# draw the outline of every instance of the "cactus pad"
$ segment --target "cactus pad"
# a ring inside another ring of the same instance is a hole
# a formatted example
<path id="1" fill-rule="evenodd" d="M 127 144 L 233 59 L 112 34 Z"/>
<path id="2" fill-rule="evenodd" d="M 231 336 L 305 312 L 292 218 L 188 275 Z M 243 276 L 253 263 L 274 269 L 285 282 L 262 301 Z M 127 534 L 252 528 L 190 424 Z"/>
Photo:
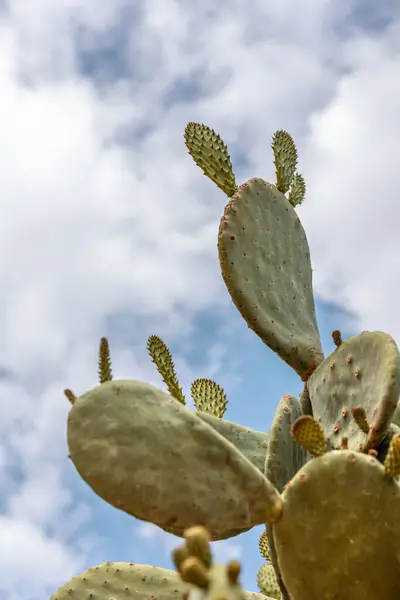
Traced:
<path id="1" fill-rule="evenodd" d="M 306 192 L 306 186 L 304 178 L 300 173 L 296 173 L 292 179 L 291 188 L 288 197 L 290 204 L 294 207 L 298 206 L 303 203 Z"/>
<path id="2" fill-rule="evenodd" d="M 366 412 L 364 408 L 360 406 L 358 407 L 353 407 L 352 410 L 352 414 L 355 421 L 363 433 L 368 434 L 369 434 L 370 426 L 368 422 Z"/>
<path id="3" fill-rule="evenodd" d="M 195 405 L 198 411 L 201 411 L 222 419 L 225 413 L 227 405 L 227 399 L 223 388 L 213 381 L 204 378 L 194 380 L 191 386 L 191 394 Z"/>
<path id="4" fill-rule="evenodd" d="M 259 470 L 264 473 L 265 460 L 268 444 L 268 434 L 251 429 L 231 421 L 219 419 L 207 413 L 197 412 L 196 415 L 231 443 Z"/>
<path id="5" fill-rule="evenodd" d="M 380 462 L 371 456 L 360 453 L 342 450 L 335 450 L 308 462 L 296 475 L 283 493 L 284 504 L 282 518 L 273 526 L 275 546 L 283 579 L 291 597 L 300 600 L 342 599 L 363 600 L 370 598 L 381 600 L 400 598 L 400 527 L 400 486 L 397 480 L 388 476 Z"/>
<path id="6" fill-rule="evenodd" d="M 273 566 L 269 562 L 262 565 L 257 574 L 257 584 L 261 592 L 266 595 L 277 600 L 280 600 L 281 596 L 281 592 L 276 578 L 275 573 Z"/>
<path id="7" fill-rule="evenodd" d="M 153 596 L 154 600 L 181 600 L 182 590 L 182 584 L 176 572 L 158 567 L 120 562 L 106 562 L 91 568 L 81 574 L 74 577 L 51 596 L 50 600 L 131 600 L 148 600 Z"/>
<path id="8" fill-rule="evenodd" d="M 112 381 L 101 385 L 77 399 L 70 411 L 68 421 L 68 442 L 71 458 L 80 475 L 97 494 L 112 505 L 138 518 L 161 526 L 185 528 L 194 524 L 201 524 L 223 536 L 230 529 L 245 528 L 274 520 L 280 516 L 281 502 L 280 495 L 274 487 L 253 464 L 230 443 L 170 395 L 147 384 L 135 381 Z"/>
<path id="9" fill-rule="evenodd" d="M 282 397 L 278 405 L 269 433 L 269 438 L 265 466 L 265 474 L 268 480 L 281 492 L 286 484 L 307 461 L 307 452 L 302 448 L 298 444 L 293 438 L 291 434 L 291 427 L 298 419 L 302 414 L 301 406 L 298 400 L 290 394 Z"/>
<path id="10" fill-rule="evenodd" d="M 177 572 L 159 567 L 121 562 L 107 562 L 91 568 L 74 577 L 51 596 L 50 600 L 182 600 L 183 592 L 187 592 L 187 587 L 181 580 Z M 268 600 L 261 594 L 244 591 L 241 600 Z"/>
<path id="11" fill-rule="evenodd" d="M 312 275 L 309 248 L 304 230 L 295 211 L 285 196 L 274 187 L 261 179 L 252 179 L 239 187 L 226 207 L 220 224 L 218 246 L 222 275 L 233 301 L 250 328 L 303 378 L 307 378 L 322 360 L 323 356 L 316 318 L 312 284 Z"/>
<path id="12" fill-rule="evenodd" d="M 390 335 L 380 332 L 364 332 L 359 335 L 350 338 L 338 346 L 318 367 L 307 382 L 314 416 L 323 427 L 329 448 L 340 448 L 342 437 L 348 437 L 348 450 L 358 450 L 378 447 L 390 422 L 397 405 L 400 391 L 400 355 L 396 344 Z M 351 412 L 353 408 L 357 409 L 356 413 L 361 419 L 359 407 L 363 408 L 370 427 L 369 433 L 364 433 Z"/>
<path id="13" fill-rule="evenodd" d="M 152 361 L 156 365 L 157 369 L 161 376 L 171 395 L 184 405 L 186 402 L 182 389 L 179 385 L 178 377 L 176 373 L 175 367 L 170 350 L 159 336 L 151 335 L 148 340 L 147 345 L 147 349 Z"/>
<path id="14" fill-rule="evenodd" d="M 100 383 L 103 383 L 107 381 L 111 381 L 113 379 L 112 372 L 110 351 L 108 339 L 106 337 L 102 337 L 100 342 L 98 366 L 99 378 Z"/>
<path id="15" fill-rule="evenodd" d="M 322 456 L 327 450 L 327 444 L 322 427 L 314 418 L 308 415 L 305 415 L 300 417 L 292 424 L 291 431 L 293 437 L 300 446 L 310 453 L 313 457 Z"/>
<path id="16" fill-rule="evenodd" d="M 259 549 L 261 554 L 265 559 L 267 562 L 271 562 L 270 552 L 268 539 L 266 531 L 263 531 L 259 539 Z"/>
<path id="17" fill-rule="evenodd" d="M 297 164 L 297 152 L 296 147 L 292 138 L 285 130 L 279 130 L 274 133 L 272 143 L 272 147 L 274 155 L 274 160 L 276 175 L 276 186 L 279 191 L 285 194 L 289 191 L 290 186 L 294 176 Z"/>
<path id="18" fill-rule="evenodd" d="M 269 438 L 265 466 L 265 475 L 276 487 L 280 493 L 285 486 L 305 463 L 308 457 L 306 451 L 296 443 L 291 434 L 291 427 L 302 414 L 300 402 L 294 397 L 290 395 L 285 395 L 280 399 L 269 433 Z M 270 559 L 275 570 L 277 583 L 281 590 L 284 598 L 288 598 L 282 579 L 274 545 L 273 532 L 273 525 L 268 525 L 266 529 L 270 555 Z"/>
<path id="19" fill-rule="evenodd" d="M 199 411 L 194 413 L 229 442 L 233 444 L 258 470 L 264 473 L 265 458 L 268 444 L 268 434 L 257 431 L 227 420 L 218 418 L 208 413 Z M 244 528 L 230 529 L 223 532 L 211 530 L 210 532 L 213 540 L 229 538 L 245 533 L 250 527 Z M 182 528 L 166 527 L 161 528 L 171 534 L 182 537 L 183 533 Z"/>
<path id="20" fill-rule="evenodd" d="M 214 130 L 203 124 L 191 122 L 186 125 L 184 136 L 186 145 L 194 161 L 213 182 L 229 197 L 233 195 L 237 186 L 236 184 L 231 162 L 227 147 L 219 135 Z"/>

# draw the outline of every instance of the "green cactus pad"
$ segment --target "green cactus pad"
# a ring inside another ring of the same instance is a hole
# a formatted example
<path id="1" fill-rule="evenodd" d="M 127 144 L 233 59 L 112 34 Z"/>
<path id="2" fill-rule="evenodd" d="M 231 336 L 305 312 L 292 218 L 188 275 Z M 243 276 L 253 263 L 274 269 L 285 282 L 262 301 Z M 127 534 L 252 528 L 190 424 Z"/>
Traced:
<path id="1" fill-rule="evenodd" d="M 306 190 L 306 186 L 304 178 L 300 173 L 296 173 L 293 178 L 289 194 L 288 199 L 290 203 L 293 207 L 296 207 L 303 203 L 305 196 Z"/>
<path id="2" fill-rule="evenodd" d="M 350 338 L 338 346 L 319 366 L 307 382 L 314 418 L 318 420 L 324 429 L 329 448 L 340 449 L 342 437 L 348 437 L 348 449 L 357 451 L 378 447 L 390 423 L 398 402 L 400 390 L 400 353 L 394 340 L 390 335 L 380 332 L 365 332 Z M 363 407 L 370 427 L 369 435 L 363 432 L 352 415 L 352 408 Z"/>
<path id="3" fill-rule="evenodd" d="M 152 596 L 160 600 L 180 600 L 183 588 L 177 572 L 153 566 L 134 564 L 123 562 L 106 562 L 90 568 L 81 574 L 74 577 L 51 596 L 50 600 L 149 600 Z"/>
<path id="4" fill-rule="evenodd" d="M 230 158 L 227 147 L 221 138 L 214 130 L 203 124 L 191 122 L 186 125 L 184 136 L 186 145 L 194 161 L 213 182 L 229 197 L 233 195 L 237 187 Z"/>
<path id="5" fill-rule="evenodd" d="M 259 539 L 259 549 L 261 554 L 265 559 L 267 562 L 271 562 L 270 552 L 268 539 L 266 531 L 263 531 Z"/>
<path id="6" fill-rule="evenodd" d="M 138 518 L 162 526 L 184 528 L 200 524 L 225 536 L 228 529 L 246 528 L 280 518 L 281 497 L 274 487 L 256 467 L 229 442 L 170 395 L 148 384 L 136 381 L 112 381 L 99 386 L 77 399 L 70 411 L 68 421 L 68 442 L 71 459 L 82 478 L 101 497 L 112 505 Z"/>
<path id="7" fill-rule="evenodd" d="M 183 592 L 187 590 L 187 586 L 182 582 L 177 572 L 159 567 L 121 562 L 107 562 L 91 568 L 74 577 L 51 596 L 50 600 L 181 600 Z M 262 594 L 244 591 L 242 600 L 268 600 Z"/>
<path id="8" fill-rule="evenodd" d="M 288 192 L 294 176 L 297 164 L 297 149 L 291 136 L 284 130 L 279 130 L 274 133 L 272 143 L 272 147 L 274 155 L 274 160 L 276 175 L 276 186 L 279 191 L 285 194 Z"/>
<path id="9" fill-rule="evenodd" d="M 265 458 L 268 445 L 268 434 L 257 431 L 227 420 L 222 420 L 210 414 L 200 412 L 195 412 L 196 415 L 236 447 L 258 470 L 264 473 Z M 251 528 L 239 528 L 235 529 L 230 529 L 223 532 L 214 530 L 210 531 L 212 541 L 229 538 L 242 534 Z M 176 536 L 183 537 L 183 528 L 162 527 L 163 530 Z"/>
<path id="10" fill-rule="evenodd" d="M 330 452 L 309 462 L 294 477 L 283 493 L 284 504 L 282 518 L 273 526 L 275 546 L 283 579 L 291 597 L 300 600 L 342 599 L 361 600 L 369 599 L 386 600 L 400 598 L 400 483 L 395 479 L 387 476 L 383 466 L 374 457 L 360 453 L 343 450 Z"/>
<path id="11" fill-rule="evenodd" d="M 239 187 L 226 207 L 220 224 L 218 246 L 222 275 L 233 301 L 250 328 L 305 380 L 324 358 L 316 319 L 312 283 L 312 273 L 309 248 L 305 233 L 298 216 L 286 197 L 273 186 L 261 179 L 252 179 Z"/>
<path id="12" fill-rule="evenodd" d="M 327 450 L 327 444 L 322 427 L 318 421 L 309 415 L 304 415 L 300 417 L 292 424 L 291 431 L 293 437 L 299 445 L 307 451 L 314 457 L 323 455 Z"/>
<path id="13" fill-rule="evenodd" d="M 111 381 L 113 379 L 112 372 L 110 351 L 108 339 L 106 337 L 102 337 L 100 341 L 99 354 L 98 364 L 99 378 L 99 382 L 103 383 L 107 381 Z"/>
<path id="14" fill-rule="evenodd" d="M 279 403 L 268 435 L 268 446 L 265 464 L 265 474 L 267 478 L 277 488 L 279 492 L 283 491 L 284 487 L 304 464 L 309 458 L 306 451 L 300 447 L 291 434 L 291 426 L 302 414 L 301 406 L 298 400 L 294 397 L 290 395 L 284 395 Z"/>
<path id="15" fill-rule="evenodd" d="M 285 395 L 281 399 L 277 407 L 276 412 L 269 433 L 268 447 L 266 456 L 265 467 L 265 475 L 275 486 L 281 493 L 285 486 L 305 463 L 309 458 L 306 451 L 298 445 L 291 434 L 291 426 L 302 414 L 302 410 L 300 402 L 294 397 L 290 395 Z M 268 525 L 266 529 L 270 553 L 270 558 L 276 574 L 277 583 L 281 590 L 284 598 L 288 598 L 281 575 L 274 545 L 273 532 L 273 525 Z"/>
<path id="16" fill-rule="evenodd" d="M 148 338 L 147 349 L 152 361 L 155 365 L 165 384 L 170 394 L 185 406 L 186 401 L 182 389 L 179 385 L 179 382 L 170 350 L 165 343 L 159 336 L 152 335 Z"/>
<path id="17" fill-rule="evenodd" d="M 257 584 L 262 594 L 268 596 L 277 600 L 280 600 L 281 596 L 281 592 L 276 578 L 275 573 L 273 566 L 269 562 L 262 565 L 257 574 Z"/>
<path id="18" fill-rule="evenodd" d="M 231 443 L 259 470 L 264 474 L 265 459 L 268 446 L 268 434 L 251 429 L 231 421 L 218 419 L 212 415 L 198 411 L 195 414 Z"/>
<path id="19" fill-rule="evenodd" d="M 197 410 L 210 414 L 218 418 L 222 418 L 224 416 L 228 402 L 223 388 L 214 381 L 204 378 L 194 380 L 191 386 L 191 395 L 194 401 Z"/>

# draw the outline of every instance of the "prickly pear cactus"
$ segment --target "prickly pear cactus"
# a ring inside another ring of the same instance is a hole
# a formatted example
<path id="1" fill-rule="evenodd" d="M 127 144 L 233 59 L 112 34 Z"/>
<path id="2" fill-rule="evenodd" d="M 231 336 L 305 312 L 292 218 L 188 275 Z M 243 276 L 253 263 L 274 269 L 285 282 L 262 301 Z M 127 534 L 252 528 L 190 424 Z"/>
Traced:
<path id="1" fill-rule="evenodd" d="M 297 150 L 287 131 L 277 131 L 271 140 L 277 181 L 274 185 L 257 177 L 237 185 L 226 143 L 215 131 L 199 123 L 189 123 L 185 131 L 185 143 L 194 161 L 229 199 L 220 222 L 217 244 L 222 276 L 235 306 L 250 328 L 299 375 L 304 384 L 299 400 L 289 394 L 280 399 L 269 434 L 253 430 L 224 419 L 229 401 L 221 385 L 201 377 L 192 382 L 190 391 L 196 410 L 189 409 L 168 347 L 156 334 L 149 337 L 147 348 L 167 390 L 163 391 L 140 381 L 113 381 L 108 339 L 101 339 L 99 354 L 99 385 L 78 397 L 68 388 L 64 392 L 71 404 L 67 428 L 69 455 L 78 473 L 97 495 L 118 509 L 183 538 L 185 543 L 174 551 L 173 558 L 177 571 L 124 563 L 105 563 L 78 575 L 52 595 L 51 600 L 143 600 L 147 599 L 224 600 L 396 600 L 400 595 L 400 355 L 396 342 L 385 332 L 364 332 L 345 341 L 337 329 L 332 334 L 336 349 L 324 359 L 316 318 L 309 245 L 296 208 L 305 200 L 305 178 L 297 172 Z M 240 565 L 234 561 L 225 566 L 213 563 L 210 542 L 235 536 L 259 524 L 266 525 L 258 546 L 265 560 L 256 577 L 261 594 L 244 592 L 240 584 Z"/>
<path id="2" fill-rule="evenodd" d="M 289 200 L 274 186 L 261 179 L 251 179 L 239 187 L 227 205 L 220 224 L 218 246 L 222 275 L 234 303 L 250 328 L 303 378 L 307 378 L 323 359 L 321 344 L 316 320 L 312 284 L 312 273 L 308 243 L 302 224 Z"/>

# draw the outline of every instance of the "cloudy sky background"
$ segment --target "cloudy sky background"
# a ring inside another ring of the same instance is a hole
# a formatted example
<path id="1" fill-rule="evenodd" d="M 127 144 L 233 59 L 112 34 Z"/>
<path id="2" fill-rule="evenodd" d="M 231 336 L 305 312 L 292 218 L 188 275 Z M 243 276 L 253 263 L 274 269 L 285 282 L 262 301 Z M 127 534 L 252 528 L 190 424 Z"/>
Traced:
<path id="1" fill-rule="evenodd" d="M 230 401 L 225 418 L 267 431 L 281 395 L 300 392 L 300 380 L 247 327 L 232 304 L 221 279 L 216 248 L 218 224 L 227 199 L 191 161 L 182 138 L 187 121 L 204 122 L 218 131 L 229 147 L 238 183 L 256 175 L 275 181 L 270 141 L 275 129 L 286 128 L 295 139 L 308 189 L 306 202 L 299 210 L 311 247 L 318 315 L 325 352 L 331 351 L 330 331 L 339 327 L 345 336 L 367 329 L 389 331 L 399 343 L 399 265 L 400 5 L 392 0 L 256 1 L 103 0 L 3 0 L 0 4 L 0 192 L 2 212 L 0 223 L 0 394 L 3 408 L 0 421 L 0 600 L 44 600 L 72 576 L 104 560 L 123 560 L 171 567 L 170 552 L 178 540 L 107 506 L 81 481 L 67 457 L 66 422 L 69 406 L 61 391 L 70 386 L 77 395 L 96 385 L 98 341 L 105 334 L 111 342 L 115 378 L 143 379 L 160 386 L 158 374 L 145 352 L 147 336 L 158 333 L 170 345 L 185 390 L 195 377 L 211 377 L 224 386 Z M 261 527 L 215 547 L 218 559 L 237 557 L 242 561 L 244 587 L 256 591 L 255 573 L 261 562 L 256 545 Z"/>

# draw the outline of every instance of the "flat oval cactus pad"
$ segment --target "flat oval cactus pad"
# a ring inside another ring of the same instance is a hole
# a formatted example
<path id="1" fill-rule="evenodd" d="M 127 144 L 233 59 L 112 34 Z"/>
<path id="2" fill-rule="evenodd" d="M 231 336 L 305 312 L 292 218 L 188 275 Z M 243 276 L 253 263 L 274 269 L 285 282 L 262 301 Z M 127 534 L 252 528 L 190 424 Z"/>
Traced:
<path id="1" fill-rule="evenodd" d="M 227 205 L 220 223 L 218 245 L 222 276 L 234 303 L 251 329 L 305 380 L 323 359 L 320 337 L 316 320 L 312 283 L 312 273 L 309 248 L 305 233 L 296 212 L 284 195 L 273 186 L 261 179 L 252 179 L 239 187 Z"/>
<path id="2" fill-rule="evenodd" d="M 183 583 L 177 572 L 159 567 L 123 562 L 106 562 L 94 567 L 91 567 L 82 573 L 74 577 L 51 596 L 50 600 L 181 600 L 183 593 L 189 587 Z M 258 593 L 243 591 L 243 600 L 273 600 Z"/>
<path id="3" fill-rule="evenodd" d="M 273 527 L 275 547 L 284 583 L 291 597 L 297 600 L 364 600 L 368 599 L 385 600 L 400 598 L 400 486 L 398 480 L 387 476 L 381 463 L 372 456 L 343 450 L 335 450 L 308 462 L 296 475 L 283 493 L 284 504 L 282 517 Z"/>
<path id="4" fill-rule="evenodd" d="M 77 399 L 68 416 L 68 441 L 70 456 L 80 475 L 97 494 L 112 505 L 138 518 L 160 526 L 184 528 L 199 524 L 222 534 L 231 529 L 246 528 L 279 518 L 281 503 L 280 495 L 274 487 L 256 467 L 234 446 L 170 395 L 148 384 L 136 381 L 110 381 L 99 386 Z"/>
<path id="5" fill-rule="evenodd" d="M 91 567 L 84 572 L 74 577 L 51 596 L 50 600 L 108 600 L 112 599 L 119 600 L 147 600 L 151 597 L 158 600 L 181 600 L 183 585 L 177 573 L 167 569 L 152 566 L 122 562 L 106 562 L 94 567 Z"/>

